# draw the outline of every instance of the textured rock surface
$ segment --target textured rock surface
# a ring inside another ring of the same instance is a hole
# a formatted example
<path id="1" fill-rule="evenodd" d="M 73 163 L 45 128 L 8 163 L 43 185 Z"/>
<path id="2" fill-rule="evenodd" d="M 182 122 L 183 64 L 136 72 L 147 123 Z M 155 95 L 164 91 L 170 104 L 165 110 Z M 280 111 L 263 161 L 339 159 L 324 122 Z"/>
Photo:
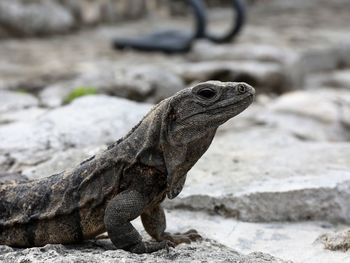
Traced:
<path id="1" fill-rule="evenodd" d="M 0 90 L 0 96 L 1 100 L 0 109 L 0 113 L 4 114 L 5 113 L 12 112 L 24 109 L 26 109 L 38 106 L 39 102 L 37 98 L 30 94 L 18 92 L 14 92 L 2 90 Z"/>
<path id="2" fill-rule="evenodd" d="M 55 107 L 60 106 L 71 91 L 79 87 L 93 87 L 99 93 L 122 97 L 138 101 L 146 101 L 156 103 L 163 99 L 172 95 L 185 87 L 181 78 L 170 72 L 161 68 L 152 66 L 135 66 L 123 67 L 108 63 L 104 63 L 104 65 L 86 71 L 80 76 L 74 79 L 56 83 L 45 88 L 40 94 L 40 98 L 43 104 L 50 107 Z"/>
<path id="3" fill-rule="evenodd" d="M 256 87 L 258 92 L 271 92 L 282 93 L 289 89 L 287 77 L 279 65 L 274 63 L 250 62 L 234 62 L 212 61 L 210 62 L 206 62 L 182 64 L 178 64 L 176 70 L 181 77 L 188 83 L 196 81 L 206 81 L 211 79 L 225 81 L 235 81 L 239 82 L 241 81 L 250 83 Z"/>
<path id="4" fill-rule="evenodd" d="M 61 33 L 65 33 L 80 27 L 95 25 L 102 22 L 114 22 L 132 18 L 139 18 L 145 15 L 146 2 L 143 0 L 124 0 L 120 1 L 108 0 L 91 1 L 85 0 L 38 0 L 34 1 L 18 0 L 2 0 L 0 3 L 0 37 L 9 37 L 18 36 L 22 37 L 46 35 Z"/>
<path id="5" fill-rule="evenodd" d="M 0 3 L 0 28 L 8 34 L 12 36 L 35 35 L 41 35 L 51 33 L 61 33 L 70 30 L 74 24 L 74 19 L 71 13 L 60 5 L 51 0 L 39 2 L 26 3 L 16 0 L 2 0 Z"/>
<path id="6" fill-rule="evenodd" d="M 349 49 L 350 43 L 347 24 L 348 8 L 346 4 L 340 8 L 338 1 L 327 2 L 321 1 L 322 5 L 317 4 L 319 0 L 311 3 L 317 7 L 311 8 L 285 6 L 276 8 L 274 1 L 268 1 L 263 4 L 256 4 L 250 11 L 250 18 L 244 32 L 236 42 L 221 46 L 199 43 L 194 46 L 194 51 L 185 56 L 168 56 L 160 54 L 149 54 L 129 52 L 117 52 L 111 49 L 110 40 L 117 36 L 139 35 L 148 31 L 156 26 L 177 26 L 175 22 L 169 25 L 169 21 L 144 21 L 108 27 L 100 27 L 96 30 L 80 32 L 74 35 L 56 37 L 52 39 L 43 40 L 29 39 L 24 42 L 9 40 L 0 42 L 0 88 L 12 89 L 21 88 L 38 91 L 64 80 L 70 79 L 81 72 L 85 72 L 88 67 L 95 66 L 102 62 L 107 62 L 115 66 L 126 65 L 151 65 L 162 68 L 171 69 L 177 64 L 188 64 L 191 60 L 193 64 L 226 60 L 224 64 L 233 62 L 237 65 L 250 63 L 254 69 L 248 71 L 250 80 L 261 79 L 262 67 L 266 67 L 267 72 L 273 73 L 271 78 L 267 78 L 263 90 L 278 92 L 302 88 L 306 73 L 324 70 L 343 68 L 350 65 Z M 223 76 L 230 77 L 226 72 Z"/>
<path id="7" fill-rule="evenodd" d="M 107 241 L 87 242 L 87 245 L 75 246 L 50 245 L 40 248 L 34 248 L 22 250 L 14 250 L 8 247 L 0 246 L 0 260 L 5 263 L 20 262 L 47 262 L 48 258 L 52 262 L 87 262 L 91 263 L 108 262 L 179 262 L 206 262 L 211 261 L 220 262 L 263 263 L 267 262 L 276 263 L 280 263 L 289 262 L 271 256 L 267 254 L 259 253 L 252 253 L 248 255 L 242 255 L 220 244 L 208 240 L 188 245 L 181 245 L 175 249 L 170 249 L 170 251 L 161 251 L 150 254 L 137 255 L 121 250 L 113 250 L 112 244 Z"/>
<path id="8" fill-rule="evenodd" d="M 39 116 L 34 120 L 14 122 L 0 127 L 0 150 L 3 160 L 0 159 L 2 170 L 6 169 L 6 164 L 12 163 L 11 169 L 16 171 L 24 168 L 39 164 L 50 159 L 53 153 L 73 148 L 79 148 L 87 146 L 99 145 L 112 142 L 126 134 L 144 115 L 151 107 L 147 104 L 140 104 L 122 99 L 118 99 L 101 95 L 99 96 L 89 96 L 76 100 L 71 104 L 66 106 Z"/>
<path id="9" fill-rule="evenodd" d="M 176 207 L 210 211 L 247 221 L 275 221 L 322 220 L 350 222 L 350 210 L 347 201 L 350 197 L 350 169 L 348 159 L 350 155 L 350 143 L 338 145 L 316 142 L 312 143 L 301 141 L 290 135 L 270 128 L 254 128 L 239 132 L 227 132 L 217 137 L 209 150 L 189 173 L 187 186 L 177 199 L 172 202 L 168 203 L 169 207 Z"/>
<path id="10" fill-rule="evenodd" d="M 307 78 L 308 84 L 307 82 L 307 86 L 311 89 L 313 89 L 321 87 L 328 87 L 344 89 L 350 89 L 350 71 L 349 69 L 345 69 L 343 70 L 337 70 L 325 73 L 319 73 L 313 74 Z"/>
<path id="11" fill-rule="evenodd" d="M 222 61 L 243 60 L 266 62 L 273 62 L 277 63 L 282 64 L 287 62 L 291 54 L 292 50 L 286 48 L 282 49 L 272 45 L 247 43 L 248 44 L 235 43 L 234 45 L 230 43 L 219 45 L 206 41 L 202 40 L 195 43 L 192 51 L 190 55 L 191 60 L 196 61 L 213 61 L 218 60 Z"/>
<path id="12" fill-rule="evenodd" d="M 349 129 L 350 125 L 350 94 L 347 90 L 325 89 L 320 89 L 309 91 L 297 91 L 286 94 L 273 101 L 265 101 L 267 111 L 258 113 L 254 116 L 258 121 L 272 127 L 278 127 L 291 133 L 295 136 L 302 140 L 317 141 L 350 141 L 350 135 Z"/>
<path id="13" fill-rule="evenodd" d="M 107 147 L 105 145 L 96 147 L 93 146 L 81 148 L 70 148 L 66 150 L 56 151 L 51 155 L 49 159 L 43 160 L 41 162 L 34 166 L 23 167 L 22 172 L 23 174 L 32 179 L 35 178 L 41 178 L 49 176 L 65 170 L 69 170 L 72 169 L 83 161 L 101 151 Z"/>
<path id="14" fill-rule="evenodd" d="M 201 212 L 193 212 L 181 210 L 178 211 L 172 210 L 167 212 L 168 226 L 169 232 L 185 231 L 191 228 L 195 228 L 206 238 L 215 240 L 243 254 L 251 253 L 253 251 L 259 251 L 273 255 L 277 257 L 297 263 L 307 262 L 314 263 L 337 263 L 350 262 L 350 254 L 337 251 L 333 251 L 325 250 L 322 244 L 314 242 L 320 234 L 329 231 L 342 231 L 348 227 L 344 225 L 334 225 L 324 222 L 279 222 L 257 223 L 249 223 L 235 220 L 231 218 L 224 218 L 219 215 L 211 215 Z M 140 229 L 142 229 L 140 221 L 134 224 Z"/>
<path id="15" fill-rule="evenodd" d="M 343 230 L 345 231 L 331 233 L 327 233 L 320 236 L 317 240 L 317 242 L 319 242 L 323 243 L 324 247 L 327 249 L 331 250 L 335 250 L 346 251 L 350 249 L 350 230 Z"/>

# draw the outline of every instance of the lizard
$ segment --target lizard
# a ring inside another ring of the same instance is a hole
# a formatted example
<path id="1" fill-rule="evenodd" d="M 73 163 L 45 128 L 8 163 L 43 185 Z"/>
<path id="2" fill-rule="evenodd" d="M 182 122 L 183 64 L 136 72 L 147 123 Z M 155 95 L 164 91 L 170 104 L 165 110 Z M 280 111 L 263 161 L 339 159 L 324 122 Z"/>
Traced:
<path id="1" fill-rule="evenodd" d="M 149 253 L 200 239 L 201 237 L 195 229 L 181 234 L 171 234 L 166 231 L 166 218 L 161 203 L 167 197 L 173 200 L 184 188 L 187 173 L 206 151 L 210 145 L 218 127 L 247 108 L 254 100 L 255 89 L 246 83 L 211 81 L 207 81 L 182 90 L 154 106 L 136 126 L 126 135 L 97 154 L 85 160 L 74 168 L 51 176 L 26 182 L 6 184 L 0 184 L 0 244 L 18 247 L 42 246 L 46 244 L 70 244 L 93 238 L 107 231 L 109 237 L 116 248 L 136 253 Z M 146 231 L 154 240 L 146 242 L 130 222 L 139 216 Z"/>

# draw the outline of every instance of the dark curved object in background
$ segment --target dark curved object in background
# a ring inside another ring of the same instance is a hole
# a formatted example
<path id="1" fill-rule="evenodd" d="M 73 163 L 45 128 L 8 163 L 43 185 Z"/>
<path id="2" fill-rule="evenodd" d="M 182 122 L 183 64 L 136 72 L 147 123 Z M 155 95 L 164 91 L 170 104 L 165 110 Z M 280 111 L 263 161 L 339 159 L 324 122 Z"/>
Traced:
<path id="1" fill-rule="evenodd" d="M 202 38 L 205 34 L 206 21 L 205 10 L 202 0 L 190 0 L 187 1 L 191 8 L 195 18 L 195 29 L 193 33 L 183 32 L 176 30 L 170 30 L 152 33 L 152 34 L 136 38 L 119 38 L 113 40 L 113 47 L 117 49 L 123 49 L 128 48 L 135 49 L 143 51 L 161 51 L 167 53 L 181 53 L 188 52 L 191 48 L 192 41 L 196 38 Z"/>
<path id="2" fill-rule="evenodd" d="M 244 2 L 241 0 L 232 0 L 232 10 L 235 14 L 235 20 L 230 29 L 226 34 L 222 35 L 218 35 L 210 34 L 209 32 L 205 32 L 204 38 L 216 43 L 223 43 L 231 41 L 241 30 L 245 22 L 246 16 L 246 8 Z"/>

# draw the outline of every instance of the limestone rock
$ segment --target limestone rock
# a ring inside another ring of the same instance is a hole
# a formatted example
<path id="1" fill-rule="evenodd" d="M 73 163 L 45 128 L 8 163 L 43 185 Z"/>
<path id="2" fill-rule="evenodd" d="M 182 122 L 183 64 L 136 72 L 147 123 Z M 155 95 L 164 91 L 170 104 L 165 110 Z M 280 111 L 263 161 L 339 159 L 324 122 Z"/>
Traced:
<path id="1" fill-rule="evenodd" d="M 100 95 L 98 96 L 88 96 L 76 100 L 71 104 L 39 116 L 34 120 L 16 122 L 0 126 L 0 156 L 7 156 L 1 161 L 0 166 L 3 167 L 11 159 L 12 164 L 11 169 L 17 171 L 40 163 L 49 160 L 53 153 L 66 150 L 72 148 L 81 148 L 87 146 L 101 145 L 113 142 L 127 133 L 133 126 L 137 124 L 150 108 L 150 104 L 141 104 L 120 99 Z"/>
<path id="2" fill-rule="evenodd" d="M 164 250 L 149 254 L 144 254 L 140 255 L 134 254 L 120 250 L 114 250 L 112 244 L 108 241 L 102 241 L 88 242 L 84 245 L 67 246 L 59 245 L 47 245 L 41 248 L 36 248 L 13 250 L 8 247 L 0 246 L 0 260 L 5 263 L 20 262 L 35 262 L 42 263 L 47 262 L 48 258 L 53 262 L 87 262 L 92 263 L 107 262 L 137 262 L 141 263 L 166 262 L 210 262 L 255 263 L 263 263 L 267 262 L 274 263 L 281 263 L 288 262 L 263 253 L 252 253 L 248 255 L 243 255 L 213 241 L 206 240 L 201 242 L 188 245 L 181 245 L 176 248 L 169 251 Z"/>
<path id="3" fill-rule="evenodd" d="M 109 64 L 100 69 L 94 69 L 86 72 L 77 78 L 72 80 L 60 82 L 49 86 L 40 93 L 40 97 L 43 104 L 50 107 L 55 107 L 59 106 L 63 103 L 66 96 L 74 89 L 80 87 L 92 87 L 96 89 L 98 93 L 106 94 L 130 99 L 138 101 L 144 101 L 156 103 L 163 99 L 172 95 L 185 87 L 183 81 L 176 75 L 164 69 L 158 67 L 152 66 L 119 67 L 114 65 Z"/>
<path id="4" fill-rule="evenodd" d="M 0 173 L 0 185 L 3 184 L 16 184 L 20 182 L 27 182 L 29 180 L 28 177 L 25 176 L 19 173 Z"/>
<path id="5" fill-rule="evenodd" d="M 0 112 L 1 114 L 8 113 L 12 111 L 17 111 L 22 109 L 26 109 L 38 106 L 39 102 L 37 98 L 30 94 L 25 93 L 21 92 L 14 92 L 2 90 L 0 90 Z"/>
<path id="6" fill-rule="evenodd" d="M 246 44 L 238 43 L 231 43 L 218 45 L 207 41 L 201 40 L 193 44 L 193 49 L 189 55 L 189 58 L 194 61 L 218 61 L 216 60 L 225 61 L 245 61 L 243 60 L 253 61 L 268 62 L 282 64 L 286 63 L 289 59 L 289 56 L 292 56 L 292 51 L 287 48 L 279 48 L 273 45 L 245 43 Z"/>
<path id="7" fill-rule="evenodd" d="M 0 123 L 1 125 L 21 121 L 28 121 L 26 122 L 33 120 L 33 121 L 41 116 L 47 112 L 47 109 L 43 108 L 35 107 L 31 107 L 29 108 L 25 108 L 13 111 L 10 111 L 5 113 L 1 113 L 0 118 Z"/>
<path id="8" fill-rule="evenodd" d="M 0 2 L 0 27 L 10 35 L 25 36 L 41 35 L 51 33 L 59 33 L 66 32 L 71 29 L 74 23 L 74 19 L 69 11 L 63 8 L 63 7 L 51 0 L 40 2 L 35 2 L 28 3 L 18 0 L 4 0 Z"/>
<path id="9" fill-rule="evenodd" d="M 104 150 L 106 147 L 104 144 L 103 146 L 93 147 L 86 147 L 78 149 L 72 148 L 55 153 L 51 155 L 49 159 L 42 162 L 34 166 L 29 167 L 22 170 L 22 174 L 32 179 L 36 179 L 45 177 L 62 172 L 63 171 L 72 169 L 78 165 L 84 160 L 96 154 L 100 151 Z"/>
<path id="10" fill-rule="evenodd" d="M 308 87 L 313 89 L 321 87 L 338 88 L 346 89 L 349 90 L 350 88 L 350 70 L 346 69 L 344 70 L 340 70 L 332 71 L 328 73 L 324 73 L 312 74 L 308 79 Z"/>
<path id="11" fill-rule="evenodd" d="M 146 2 L 143 0 L 122 0 L 118 1 L 110 0 L 99 0 L 95 1 L 83 0 L 38 0 L 34 1 L 18 0 L 2 0 L 0 4 L 0 36 L 5 37 L 17 36 L 24 37 L 29 36 L 48 35 L 67 32 L 79 28 L 94 25 L 105 22 L 111 22 L 120 21 L 128 19 L 136 19 L 146 15 Z"/>
<path id="12" fill-rule="evenodd" d="M 167 203 L 167 208 L 183 208 L 191 210 L 198 210 L 221 214 L 225 216 L 237 218 L 244 221 L 265 222 L 280 221 L 319 220 L 335 222 L 350 222 L 350 210 L 347 201 L 350 197 L 350 168 L 348 160 L 350 153 L 350 144 L 346 142 L 335 144 L 327 142 L 309 142 L 301 140 L 286 131 L 270 127 L 253 126 L 234 132 L 229 129 L 225 129 L 214 140 L 210 148 L 192 169 L 187 176 L 187 182 L 183 191 L 177 199 Z"/>
<path id="13" fill-rule="evenodd" d="M 194 227 L 204 238 L 212 239 L 243 254 L 253 253 L 255 251 L 260 251 L 285 260 L 289 260 L 296 263 L 310 262 L 311 263 L 350 262 L 350 257 L 349 253 L 337 252 L 325 250 L 321 244 L 313 242 L 320 234 L 326 231 L 342 231 L 349 226 L 339 224 L 335 225 L 320 221 L 305 222 L 275 222 L 259 223 L 243 222 L 230 218 L 226 218 L 219 215 L 209 215 L 203 212 L 197 212 L 181 210 L 170 210 L 166 211 L 167 223 L 167 231 L 172 233 L 179 232 L 183 232 Z M 135 220 L 134 225 L 144 233 L 140 220 Z"/>
<path id="14" fill-rule="evenodd" d="M 241 62 L 209 61 L 209 62 L 188 63 L 176 65 L 175 71 L 188 83 L 212 80 L 246 82 L 256 87 L 257 92 L 269 92 L 282 93 L 291 88 L 288 82 L 288 80 L 281 66 L 275 63 L 251 62 L 247 61 Z"/>
<path id="15" fill-rule="evenodd" d="M 83 26 L 93 25 L 98 23 L 105 22 L 109 22 L 122 21 L 122 20 L 139 18 L 145 15 L 146 0 L 121 0 L 117 1 L 113 0 L 98 0 L 94 1 L 84 0 L 60 0 L 63 6 L 71 11 L 75 16 L 78 25 Z"/>
<path id="16" fill-rule="evenodd" d="M 327 233 L 322 235 L 318 238 L 316 242 L 320 242 L 323 243 L 325 249 L 346 251 L 350 249 L 350 230 L 346 230 L 339 232 Z"/>
<path id="17" fill-rule="evenodd" d="M 256 117 L 260 122 L 279 127 L 288 130 L 301 139 L 310 140 L 348 141 L 350 137 L 350 93 L 345 90 L 318 89 L 316 93 L 314 90 L 306 91 L 297 91 L 286 94 L 267 104 L 267 110 L 263 113 L 257 115 Z"/>

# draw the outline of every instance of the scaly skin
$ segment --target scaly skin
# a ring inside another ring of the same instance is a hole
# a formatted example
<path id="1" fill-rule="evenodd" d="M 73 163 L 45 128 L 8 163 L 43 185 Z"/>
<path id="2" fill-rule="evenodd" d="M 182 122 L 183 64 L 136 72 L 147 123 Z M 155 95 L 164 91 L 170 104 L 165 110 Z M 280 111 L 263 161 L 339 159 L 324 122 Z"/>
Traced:
<path id="1" fill-rule="evenodd" d="M 240 83 L 209 81 L 181 91 L 156 105 L 126 136 L 116 142 L 101 153 L 86 160 L 73 170 L 50 176 L 41 180 L 0 185 L 0 244 L 22 247 L 40 246 L 50 243 L 76 243 L 96 236 L 106 231 L 116 247 L 136 253 L 148 253 L 179 244 L 199 239 L 200 235 L 194 229 L 182 234 L 173 235 L 165 232 L 166 224 L 165 215 L 160 203 L 166 198 L 174 199 L 181 191 L 184 185 L 187 173 L 208 148 L 219 126 L 245 109 L 252 103 L 255 90 L 245 83 Z M 144 242 L 139 234 L 130 222 L 140 215 L 146 231 L 156 240 L 153 242 Z"/>

